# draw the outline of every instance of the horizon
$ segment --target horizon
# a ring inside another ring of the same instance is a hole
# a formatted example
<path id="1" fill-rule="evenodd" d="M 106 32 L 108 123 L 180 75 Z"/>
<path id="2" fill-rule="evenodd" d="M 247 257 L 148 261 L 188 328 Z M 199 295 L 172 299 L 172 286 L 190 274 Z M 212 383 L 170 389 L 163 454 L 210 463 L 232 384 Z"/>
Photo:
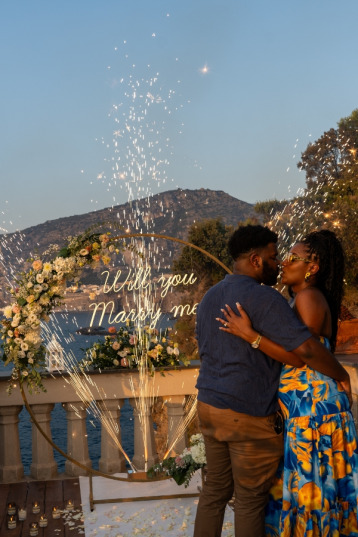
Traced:
<path id="1" fill-rule="evenodd" d="M 20 233 L 36 227 L 41 226 L 47 223 L 54 222 L 58 220 L 69 219 L 79 217 L 90 214 L 103 211 L 111 210 L 137 201 L 141 201 L 149 197 L 153 199 L 159 196 L 164 195 L 171 192 L 175 192 L 179 190 L 184 191 L 192 191 L 190 192 L 199 191 L 222 192 L 236 200 L 251 206 L 254 207 L 255 204 L 252 204 L 243 200 L 236 198 L 230 194 L 222 190 L 216 190 L 203 188 L 203 187 L 195 189 L 185 188 L 178 187 L 178 188 L 157 193 L 150 196 L 146 196 L 133 200 L 124 202 L 120 204 L 114 206 L 104 207 L 100 209 L 91 210 L 87 212 L 75 214 L 71 215 L 61 216 L 38 223 L 23 229 L 13 231 L 5 233 L 0 232 L 0 236 L 5 237 L 12 234 L 16 233 Z"/>

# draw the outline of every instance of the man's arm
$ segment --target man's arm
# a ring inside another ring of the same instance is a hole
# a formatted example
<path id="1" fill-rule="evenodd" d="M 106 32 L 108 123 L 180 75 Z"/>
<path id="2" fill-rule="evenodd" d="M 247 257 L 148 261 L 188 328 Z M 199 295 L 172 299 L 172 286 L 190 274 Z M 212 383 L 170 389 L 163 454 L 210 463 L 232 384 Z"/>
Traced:
<path id="1" fill-rule="evenodd" d="M 280 345 L 263 336 L 260 343 L 260 349 L 266 354 L 276 360 L 297 367 L 301 367 L 305 363 L 314 369 L 332 378 L 341 383 L 351 402 L 352 400 L 349 374 L 330 352 L 314 337 L 309 338 L 297 348 L 290 352 L 285 351 Z M 227 310 L 221 309 L 226 319 L 216 318 L 221 324 L 220 330 L 233 334 L 240 337 L 251 344 L 256 339 L 259 334 L 252 326 L 249 318 L 239 303 L 237 304 L 240 316 L 234 314 L 231 308 L 226 305 Z"/>

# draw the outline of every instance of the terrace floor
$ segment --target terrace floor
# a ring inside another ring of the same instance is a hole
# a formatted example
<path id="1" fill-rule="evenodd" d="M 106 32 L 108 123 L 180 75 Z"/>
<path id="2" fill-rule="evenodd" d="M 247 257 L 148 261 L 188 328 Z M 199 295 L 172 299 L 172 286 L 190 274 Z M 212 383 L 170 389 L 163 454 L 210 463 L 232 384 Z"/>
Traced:
<path id="1" fill-rule="evenodd" d="M 32 522 L 38 522 L 41 514 L 46 514 L 48 519 L 48 526 L 45 528 L 39 528 L 39 537 L 55 536 L 62 537 L 76 537 L 79 535 L 84 535 L 84 528 L 80 513 L 82 512 L 79 479 L 60 479 L 48 481 L 25 481 L 17 483 L 5 484 L 0 484 L 0 533 L 1 537 L 26 537 L 30 536 L 29 527 Z M 9 502 L 13 502 L 19 507 L 26 507 L 27 513 L 27 517 L 25 521 L 21 522 L 17 521 L 17 525 L 15 529 L 8 529 L 7 524 L 8 517 L 7 512 L 7 507 Z M 52 519 L 52 509 L 55 505 L 61 510 L 65 509 L 66 501 L 71 498 L 74 502 L 75 511 L 69 512 L 63 511 L 61 518 L 57 519 Z M 32 505 L 34 501 L 39 502 L 41 510 L 39 514 L 32 514 Z"/>
<path id="2" fill-rule="evenodd" d="M 31 481 L 5 485 L 0 485 L 1 537 L 29 537 L 29 527 L 31 523 L 39 520 L 39 515 L 32 514 L 32 504 L 36 499 L 40 504 L 42 513 L 46 513 L 49 522 L 47 528 L 39 528 L 39 537 L 118 537 L 132 537 L 136 535 L 143 537 L 192 537 L 198 498 L 198 488 L 201 484 L 201 475 L 199 471 L 192 479 L 188 488 L 178 487 L 173 480 L 145 483 L 125 483 L 101 477 L 93 477 L 93 499 L 98 501 L 91 512 L 89 497 L 89 478 L 70 479 L 46 481 Z M 28 514 L 27 519 L 23 522 L 18 521 L 15 529 L 7 529 L 7 504 L 14 501 L 17 505 L 26 506 Z M 234 537 L 233 512 L 228 506 L 221 537 Z M 61 518 L 56 520 L 51 517 L 52 509 L 55 505 L 63 510 Z M 66 511 L 65 507 L 67 499 L 72 499 L 75 507 L 73 511 Z M 139 498 L 148 497 L 139 501 L 126 501 L 126 498 Z"/>

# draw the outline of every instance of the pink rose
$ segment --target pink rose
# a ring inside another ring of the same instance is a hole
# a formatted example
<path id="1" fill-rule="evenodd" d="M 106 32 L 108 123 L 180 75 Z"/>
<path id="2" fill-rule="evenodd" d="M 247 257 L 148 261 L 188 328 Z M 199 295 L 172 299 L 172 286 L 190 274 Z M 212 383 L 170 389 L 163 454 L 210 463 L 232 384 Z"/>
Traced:
<path id="1" fill-rule="evenodd" d="M 35 260 L 32 264 L 33 269 L 39 271 L 37 270 L 41 270 L 43 265 L 41 260 Z"/>

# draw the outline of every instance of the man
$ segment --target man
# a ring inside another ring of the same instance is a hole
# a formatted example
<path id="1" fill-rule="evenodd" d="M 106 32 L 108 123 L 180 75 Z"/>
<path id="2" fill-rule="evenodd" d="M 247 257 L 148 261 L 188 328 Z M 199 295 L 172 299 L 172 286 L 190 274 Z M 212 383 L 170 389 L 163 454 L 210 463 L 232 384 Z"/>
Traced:
<path id="1" fill-rule="evenodd" d="M 233 274 L 227 276 L 207 292 L 199 306 L 197 314 L 197 335 L 201 365 L 197 383 L 198 393 L 198 415 L 205 442 L 207 461 L 207 476 L 200 496 L 195 525 L 194 537 L 220 537 L 226 505 L 235 491 L 235 537 L 264 537 L 264 512 L 270 487 L 283 451 L 282 424 L 278 413 L 277 394 L 281 365 L 260 351 L 260 336 L 250 344 L 233 335 L 220 331 L 216 319 L 226 303 L 234 309 L 235 302 L 239 302 L 248 314 L 257 331 L 293 353 L 292 364 L 296 366 L 308 361 L 313 368 L 349 385 L 349 376 L 344 369 L 297 318 L 284 298 L 270 286 L 276 283 L 279 270 L 277 246 L 277 235 L 264 226 L 240 226 L 234 233 L 229 242 L 229 251 L 234 260 Z"/>

